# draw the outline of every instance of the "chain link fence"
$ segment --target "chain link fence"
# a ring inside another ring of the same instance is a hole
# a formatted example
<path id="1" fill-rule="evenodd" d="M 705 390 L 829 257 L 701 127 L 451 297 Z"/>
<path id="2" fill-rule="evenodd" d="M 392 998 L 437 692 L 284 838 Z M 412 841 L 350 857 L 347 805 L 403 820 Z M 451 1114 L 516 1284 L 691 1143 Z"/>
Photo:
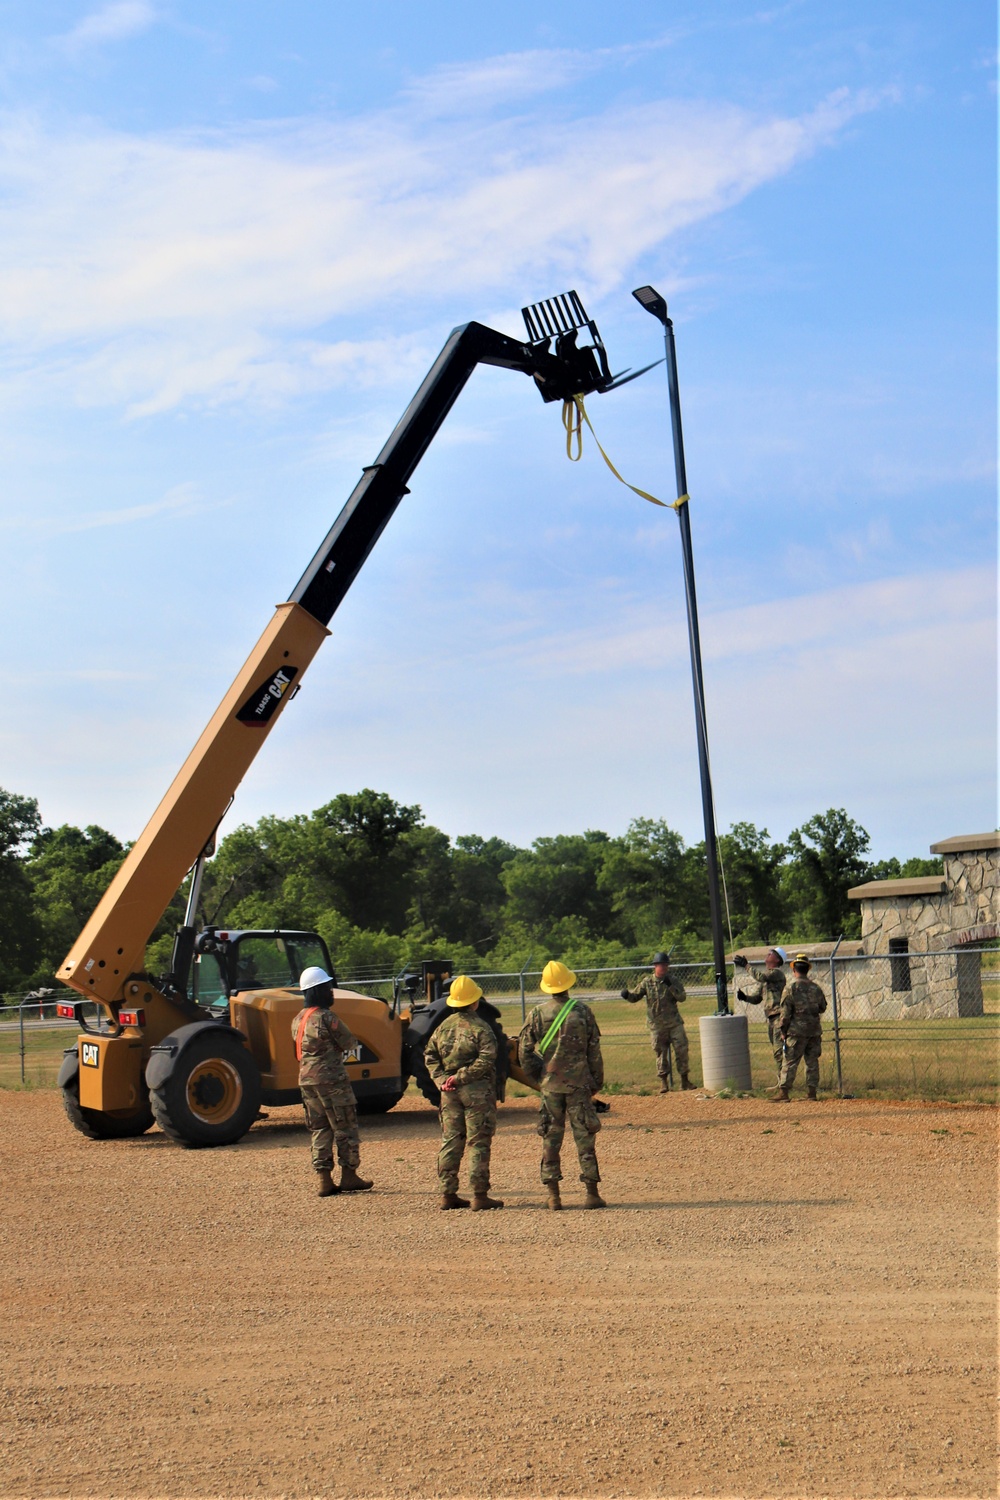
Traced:
<path id="1" fill-rule="evenodd" d="M 1000 1075 L 1000 949 L 964 949 L 945 952 L 823 958 L 814 963 L 811 975 L 827 993 L 820 1091 L 849 1097 L 874 1096 L 902 1098 L 996 1100 Z M 622 988 L 635 988 L 649 967 L 578 968 L 575 994 L 592 1005 L 601 1027 L 607 1078 L 606 1092 L 655 1092 L 659 1087 L 642 1004 L 630 1004 L 619 997 Z M 45 991 L 26 996 L 8 996 L 0 1009 L 0 1086 L 52 1086 L 65 1048 L 73 1044 L 76 1023 L 56 1018 L 55 1006 L 68 992 Z M 500 1008 L 507 1034 L 515 1035 L 528 1011 L 543 999 L 539 969 L 473 975 L 488 1000 Z M 716 1010 L 714 968 L 709 963 L 675 963 L 671 970 L 685 986 L 687 999 L 683 1009 L 691 1051 L 690 1070 L 693 1079 L 702 1077 L 698 1019 Z M 729 969 L 727 980 L 732 1008 L 747 1015 L 754 1089 L 763 1092 L 775 1085 L 776 1067 L 763 1008 L 735 1000 L 735 987 L 747 988 L 745 978 Z M 403 977 L 342 978 L 343 987 L 390 1002 Z"/>

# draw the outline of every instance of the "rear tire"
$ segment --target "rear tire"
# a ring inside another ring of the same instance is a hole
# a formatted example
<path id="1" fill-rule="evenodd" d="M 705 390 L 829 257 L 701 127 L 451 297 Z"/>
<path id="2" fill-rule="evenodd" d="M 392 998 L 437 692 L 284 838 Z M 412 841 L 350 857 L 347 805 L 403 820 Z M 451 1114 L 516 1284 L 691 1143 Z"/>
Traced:
<path id="1" fill-rule="evenodd" d="M 422 1095 L 435 1109 L 439 1108 L 441 1100 L 440 1090 L 431 1077 L 422 1053 L 415 1050 L 411 1055 L 411 1077 Z"/>
<path id="2" fill-rule="evenodd" d="M 147 1095 L 137 1111 L 128 1114 L 103 1112 L 81 1106 L 79 1100 L 79 1082 L 75 1077 L 71 1082 L 63 1086 L 61 1091 L 64 1110 L 73 1127 L 91 1140 L 124 1139 L 137 1137 L 147 1132 L 154 1124 L 154 1115 Z"/>
<path id="3" fill-rule="evenodd" d="M 182 1052 L 169 1076 L 150 1095 L 153 1114 L 163 1132 L 185 1147 L 206 1147 L 230 1144 L 244 1136 L 257 1117 L 261 1100 L 261 1082 L 257 1065 L 248 1050 L 234 1038 L 215 1030 L 193 1042 Z"/>
<path id="4" fill-rule="evenodd" d="M 358 1115 L 379 1115 L 387 1113 L 398 1104 L 403 1097 L 403 1092 L 397 1092 L 378 1096 L 367 1097 L 363 1099 L 356 1099 L 356 1110 Z"/>

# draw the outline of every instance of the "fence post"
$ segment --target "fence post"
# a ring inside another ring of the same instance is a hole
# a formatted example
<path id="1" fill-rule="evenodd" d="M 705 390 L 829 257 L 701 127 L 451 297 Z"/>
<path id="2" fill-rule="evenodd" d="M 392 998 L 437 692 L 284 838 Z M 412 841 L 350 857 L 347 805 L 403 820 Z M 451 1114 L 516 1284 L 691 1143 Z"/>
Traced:
<path id="1" fill-rule="evenodd" d="M 23 998 L 19 1005 L 19 1027 L 20 1049 L 20 1080 L 23 1085 L 25 1081 L 25 1045 L 24 1022 L 24 1003 Z"/>
<path id="2" fill-rule="evenodd" d="M 524 977 L 533 956 L 530 952 L 519 974 L 519 982 L 522 1026 L 526 1020 L 526 1003 Z"/>
<path id="3" fill-rule="evenodd" d="M 843 940 L 842 933 L 832 950 L 829 961 L 835 1054 L 837 1078 L 838 1096 L 843 1098 L 843 1088 L 838 1005 L 836 985 L 835 958 L 838 949 Z"/>

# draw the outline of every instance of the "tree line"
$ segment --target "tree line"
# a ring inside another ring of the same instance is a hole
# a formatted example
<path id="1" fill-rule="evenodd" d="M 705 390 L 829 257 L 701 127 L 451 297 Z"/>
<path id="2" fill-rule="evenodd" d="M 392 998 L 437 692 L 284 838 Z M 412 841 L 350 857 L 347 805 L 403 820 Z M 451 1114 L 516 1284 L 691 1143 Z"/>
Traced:
<path id="1" fill-rule="evenodd" d="M 340 976 L 386 975 L 423 959 L 448 958 L 461 971 L 505 971 L 556 956 L 575 966 L 642 964 L 656 948 L 670 949 L 677 959 L 711 956 L 705 847 L 685 840 L 664 821 L 637 817 L 619 837 L 596 830 L 538 838 L 526 849 L 494 836 L 450 836 L 425 821 L 420 807 L 402 805 L 384 793 L 368 789 L 339 795 L 310 814 L 264 818 L 226 834 L 205 871 L 199 915 L 201 922 L 242 928 L 309 927 L 324 936 Z M 940 873 L 941 861 L 921 858 L 868 861 L 869 835 L 843 808 L 817 813 L 778 842 L 749 822 L 737 822 L 719 838 L 731 930 L 735 946 L 859 936 L 860 914 L 846 891 L 865 880 Z M 44 827 L 36 799 L 0 789 L 0 989 L 12 993 L 55 984 L 54 974 L 129 849 L 101 826 Z M 147 954 L 147 968 L 155 976 L 168 969 L 173 930 L 184 917 L 184 893 L 180 892 L 154 933 Z"/>

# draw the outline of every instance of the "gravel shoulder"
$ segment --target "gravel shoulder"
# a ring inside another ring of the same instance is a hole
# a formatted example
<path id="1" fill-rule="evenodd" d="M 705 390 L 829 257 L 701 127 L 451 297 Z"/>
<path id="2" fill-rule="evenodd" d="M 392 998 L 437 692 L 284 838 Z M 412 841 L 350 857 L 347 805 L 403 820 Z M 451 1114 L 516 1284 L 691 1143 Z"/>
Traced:
<path id="1" fill-rule="evenodd" d="M 505 1105 L 494 1151 L 494 1186 L 508 1205 L 501 1214 L 439 1213 L 436 1196 L 437 1117 L 416 1099 L 362 1125 L 362 1169 L 377 1182 L 373 1194 L 316 1199 L 301 1109 L 274 1110 L 234 1148 L 184 1152 L 155 1130 L 138 1141 L 91 1143 L 67 1127 L 56 1092 L 0 1092 L 0 1294 L 5 1311 L 0 1332 L 0 1495 L 29 1497 L 588 1496 L 993 1496 L 996 1492 L 997 1207 L 996 1116 L 992 1109 L 828 1100 L 784 1106 L 690 1094 L 615 1098 L 598 1141 L 608 1212 L 584 1213 L 571 1139 L 564 1148 L 566 1213 L 543 1211 L 533 1100 Z"/>

